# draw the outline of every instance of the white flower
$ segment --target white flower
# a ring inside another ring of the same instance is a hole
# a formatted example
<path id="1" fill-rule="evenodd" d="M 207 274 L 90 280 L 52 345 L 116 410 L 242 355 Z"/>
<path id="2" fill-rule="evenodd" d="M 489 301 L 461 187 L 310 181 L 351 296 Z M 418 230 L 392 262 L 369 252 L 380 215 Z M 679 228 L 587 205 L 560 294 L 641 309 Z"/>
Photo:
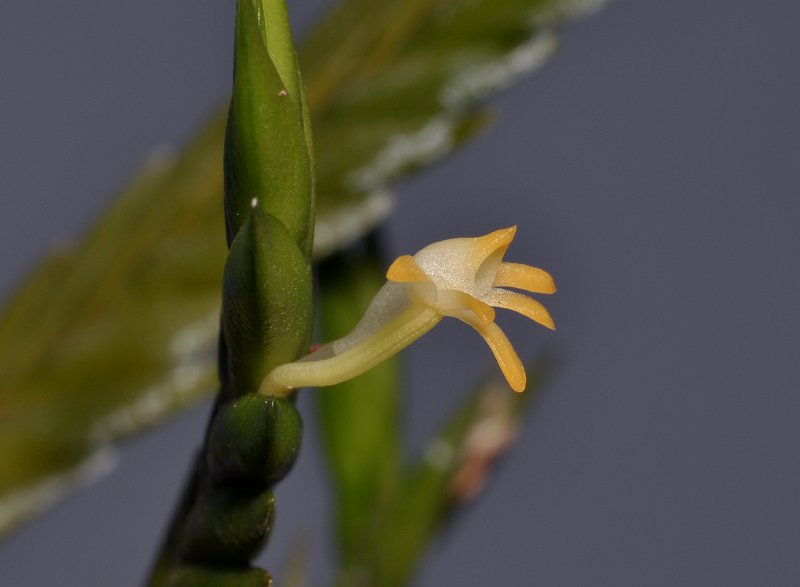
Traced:
<path id="1" fill-rule="evenodd" d="M 480 237 L 451 239 L 431 244 L 412 256 L 404 255 L 395 260 L 387 272 L 388 281 L 376 295 L 360 322 L 346 337 L 325 345 L 296 362 L 280 366 L 271 372 L 261 385 L 260 391 L 265 394 L 284 395 L 299 387 L 332 385 L 357 376 L 399 351 L 431 329 L 445 316 L 456 317 L 476 329 L 488 344 L 510 386 L 517 392 L 524 391 L 526 380 L 524 368 L 511 343 L 495 322 L 495 307 L 513 310 L 553 330 L 553 320 L 542 304 L 530 297 L 505 288 L 512 288 L 548 295 L 556 290 L 552 277 L 544 270 L 502 260 L 516 232 L 516 227 L 509 227 Z"/>

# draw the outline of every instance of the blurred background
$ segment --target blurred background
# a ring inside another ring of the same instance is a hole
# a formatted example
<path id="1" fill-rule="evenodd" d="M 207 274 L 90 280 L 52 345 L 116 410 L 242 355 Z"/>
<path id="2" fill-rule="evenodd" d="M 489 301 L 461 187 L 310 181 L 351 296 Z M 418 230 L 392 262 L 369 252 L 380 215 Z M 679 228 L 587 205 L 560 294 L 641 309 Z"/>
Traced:
<path id="1" fill-rule="evenodd" d="M 798 369 L 800 214 L 800 4 L 786 0 L 756 3 L 739 0 L 619 1 L 566 29 L 560 51 L 543 69 L 494 100 L 498 124 L 445 163 L 398 186 L 397 209 L 385 227 L 384 239 L 391 254 L 412 253 L 432 241 L 518 224 L 520 231 L 506 258 L 547 268 L 554 274 L 560 292 L 546 301 L 559 327 L 555 334 L 508 315 L 498 319 L 523 357 L 549 346 L 557 349 L 562 366 L 532 411 L 522 438 L 480 499 L 439 542 L 418 577 L 417 585 L 796 585 L 800 579 L 800 458 L 800 375 Z M 154 149 L 179 146 L 230 91 L 234 2 L 137 3 L 89 0 L 77 3 L 15 3 L 5 6 L 0 24 L 0 294 L 3 298 L 42 254 L 79 235 Z M 0 542 L 0 583 L 11 586 L 141 585 L 149 569 L 194 451 L 200 444 L 210 405 L 204 404 L 122 445 L 117 470 Z M 463 324 L 447 321 L 408 351 L 407 431 L 417 451 L 492 360 L 482 341 Z M 299 539 L 311 541 L 314 585 L 323 585 L 332 568 L 329 503 L 308 396 L 300 401 L 308 429 L 299 465 L 278 488 L 278 524 L 261 563 L 278 573 L 290 546 Z M 301 37 L 328 1 L 289 2 L 297 34 Z"/>

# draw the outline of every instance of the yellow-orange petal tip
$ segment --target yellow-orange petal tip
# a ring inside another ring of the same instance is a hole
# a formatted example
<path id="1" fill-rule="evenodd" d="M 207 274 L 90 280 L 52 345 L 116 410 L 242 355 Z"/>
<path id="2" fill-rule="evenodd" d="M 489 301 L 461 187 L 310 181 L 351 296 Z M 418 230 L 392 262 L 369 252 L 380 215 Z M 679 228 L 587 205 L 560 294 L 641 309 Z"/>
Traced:
<path id="1" fill-rule="evenodd" d="M 386 277 L 390 281 L 401 283 L 408 282 L 427 281 L 428 277 L 416 262 L 412 256 L 408 255 L 404 255 L 397 258 L 392 264 L 387 271 Z"/>

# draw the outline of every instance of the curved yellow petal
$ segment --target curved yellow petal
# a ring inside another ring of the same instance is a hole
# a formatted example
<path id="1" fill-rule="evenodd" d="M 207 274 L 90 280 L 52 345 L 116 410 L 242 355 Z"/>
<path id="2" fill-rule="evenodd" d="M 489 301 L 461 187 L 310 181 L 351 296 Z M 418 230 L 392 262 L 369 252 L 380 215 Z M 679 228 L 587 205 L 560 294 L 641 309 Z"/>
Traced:
<path id="1" fill-rule="evenodd" d="M 439 290 L 439 301 L 438 308 L 445 314 L 462 309 L 471 310 L 483 323 L 487 324 L 495 320 L 495 310 L 488 304 L 464 292 L 457 290 Z"/>
<path id="2" fill-rule="evenodd" d="M 401 283 L 410 282 L 426 281 L 430 279 L 428 275 L 422 270 L 411 255 L 404 255 L 397 258 L 388 269 L 386 276 L 388 280 Z"/>
<path id="3" fill-rule="evenodd" d="M 517 392 L 524 391 L 526 384 L 526 374 L 523 365 L 511 343 L 499 326 L 493 322 L 486 324 L 475 318 L 468 311 L 453 315 L 471 326 L 480 333 L 490 348 L 500 368 L 510 387 Z"/>
<path id="4" fill-rule="evenodd" d="M 535 293 L 548 294 L 552 294 L 557 290 L 553 278 L 549 273 L 542 269 L 522 264 L 503 262 L 499 267 L 494 282 L 495 287 L 510 287 Z"/>
<path id="5" fill-rule="evenodd" d="M 501 250 L 503 254 L 514 238 L 517 229 L 516 225 L 510 227 L 494 231 L 486 235 L 475 238 L 475 256 L 481 262 L 494 253 Z"/>
<path id="6" fill-rule="evenodd" d="M 519 313 L 552 330 L 555 330 L 555 325 L 553 320 L 546 308 L 538 301 L 525 295 L 510 291 L 496 290 L 492 294 L 490 302 L 493 306 L 511 310 Z"/>

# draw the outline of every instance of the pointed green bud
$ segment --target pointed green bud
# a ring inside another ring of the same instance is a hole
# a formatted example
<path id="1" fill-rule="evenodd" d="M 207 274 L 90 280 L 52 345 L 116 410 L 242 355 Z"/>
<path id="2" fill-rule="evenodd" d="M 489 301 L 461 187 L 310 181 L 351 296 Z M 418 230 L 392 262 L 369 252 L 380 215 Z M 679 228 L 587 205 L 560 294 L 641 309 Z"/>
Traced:
<path id="1" fill-rule="evenodd" d="M 286 226 L 303 254 L 310 255 L 313 237 L 313 171 L 309 123 L 284 0 L 239 0 L 237 13 L 233 94 L 229 112 L 225 149 L 225 209 L 228 238 L 230 243 L 245 221 L 252 200 L 256 198 L 265 211 L 279 219 Z"/>
<path id="2" fill-rule="evenodd" d="M 184 528 L 181 555 L 184 560 L 204 564 L 235 565 L 247 565 L 265 544 L 274 523 L 274 497 L 271 491 L 256 491 L 234 488 L 213 488 L 199 495 L 189 514 Z"/>
<path id="3" fill-rule="evenodd" d="M 300 102 L 300 84 L 297 59 L 292 38 L 288 13 L 285 0 L 255 0 L 256 7 L 259 12 L 259 24 L 262 24 L 267 52 L 288 92 L 299 105 Z"/>
<path id="4" fill-rule="evenodd" d="M 214 418 L 207 446 L 207 463 L 212 476 L 217 483 L 242 482 L 256 482 L 271 486 L 283 478 L 292 467 L 299 452 L 302 433 L 302 422 L 299 414 L 293 403 L 286 399 L 256 394 L 248 394 L 221 408 Z"/>
<path id="5" fill-rule="evenodd" d="M 286 86 L 289 96 L 296 96 L 299 101 L 305 135 L 305 140 L 311 166 L 311 173 L 312 187 L 311 194 L 313 208 L 315 195 L 315 182 L 313 144 L 311 116 L 297 56 L 292 41 L 288 12 L 284 0 L 261 0 L 261 5 L 263 12 L 268 52 L 282 80 Z M 313 233 L 313 222 L 314 218 L 313 213 L 310 217 L 309 230 Z M 311 253 L 310 246 L 305 252 Z"/>
<path id="6" fill-rule="evenodd" d="M 313 319 L 313 297 L 310 263 L 300 250 L 287 229 L 279 220 L 256 206 L 251 208 L 246 221 L 232 243 L 223 278 L 223 298 L 222 327 L 225 345 L 226 392 L 234 396 L 255 392 L 266 375 L 277 366 L 292 361 L 305 352 L 310 338 Z"/>

